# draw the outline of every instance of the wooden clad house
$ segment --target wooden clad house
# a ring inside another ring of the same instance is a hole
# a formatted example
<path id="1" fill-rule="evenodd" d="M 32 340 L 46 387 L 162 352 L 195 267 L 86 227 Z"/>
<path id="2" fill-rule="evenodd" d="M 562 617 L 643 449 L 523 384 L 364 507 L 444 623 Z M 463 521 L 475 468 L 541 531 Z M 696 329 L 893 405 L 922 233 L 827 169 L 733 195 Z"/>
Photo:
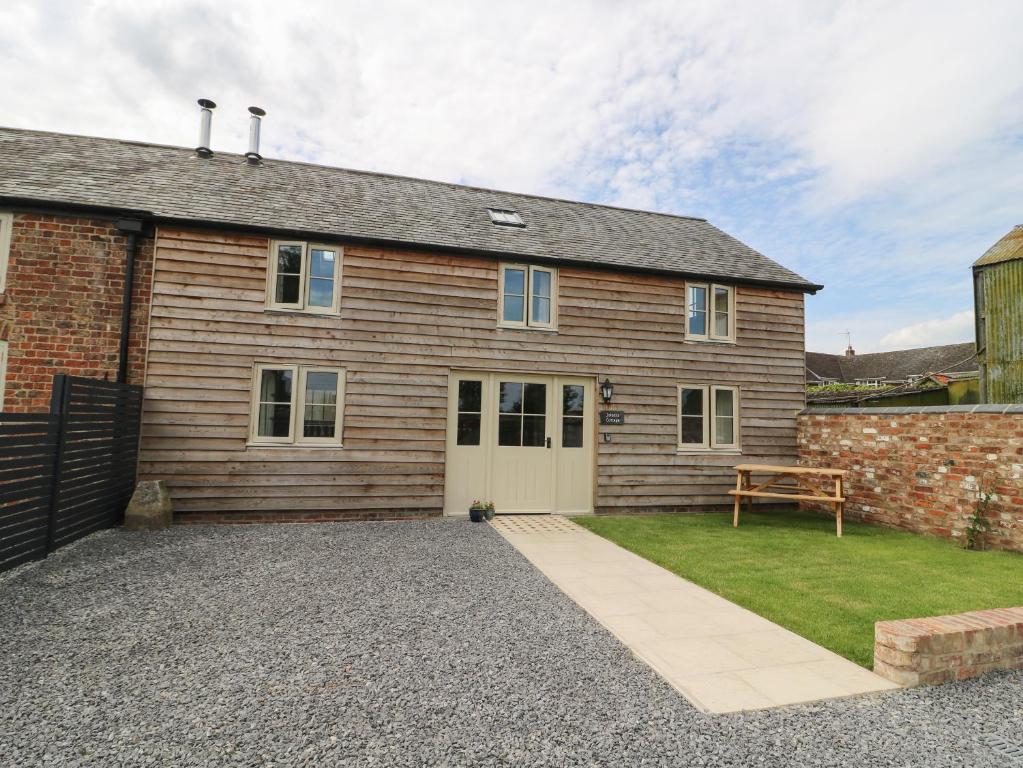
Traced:
<path id="1" fill-rule="evenodd" d="M 355 171 L 218 153 L 206 158 L 181 148 L 5 129 L 0 132 L 0 198 L 20 198 L 22 205 L 129 208 L 142 214 L 153 233 L 141 475 L 168 481 L 178 514 L 191 519 L 321 519 L 465 514 L 472 499 L 493 499 L 499 513 L 676 511 L 723 504 L 738 462 L 795 463 L 797 413 L 804 404 L 804 295 L 819 288 L 702 220 Z"/>

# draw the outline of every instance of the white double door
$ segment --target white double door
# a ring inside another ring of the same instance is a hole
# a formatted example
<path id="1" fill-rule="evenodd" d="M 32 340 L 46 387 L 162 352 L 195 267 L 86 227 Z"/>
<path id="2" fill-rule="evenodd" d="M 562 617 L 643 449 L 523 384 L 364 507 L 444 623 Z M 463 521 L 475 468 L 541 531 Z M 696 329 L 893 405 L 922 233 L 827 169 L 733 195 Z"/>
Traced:
<path id="1" fill-rule="evenodd" d="M 581 377 L 469 372 L 452 373 L 449 392 L 447 448 L 445 467 L 445 513 L 465 515 L 472 500 L 493 500 L 498 513 L 586 513 L 592 511 L 594 435 L 593 404 L 594 380 Z"/>

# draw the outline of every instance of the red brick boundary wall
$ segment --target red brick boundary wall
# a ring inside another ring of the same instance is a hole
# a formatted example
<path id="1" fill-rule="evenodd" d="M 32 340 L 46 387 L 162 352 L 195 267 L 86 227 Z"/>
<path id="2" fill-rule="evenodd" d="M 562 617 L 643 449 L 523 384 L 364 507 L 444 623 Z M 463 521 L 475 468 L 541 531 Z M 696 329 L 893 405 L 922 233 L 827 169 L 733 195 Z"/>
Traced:
<path id="1" fill-rule="evenodd" d="M 982 405 L 903 408 L 835 409 L 808 409 L 798 416 L 799 462 L 806 466 L 824 466 L 850 470 L 845 482 L 846 518 L 933 535 L 962 540 L 982 491 L 995 494 L 986 513 L 993 529 L 984 539 L 987 546 L 1023 551 L 1023 405 Z"/>
<path id="2" fill-rule="evenodd" d="M 970 612 L 949 616 L 877 622 L 875 626 L 874 672 L 901 685 L 911 686 L 935 684 L 978 676 L 990 671 L 1023 668 L 1023 607 Z"/>

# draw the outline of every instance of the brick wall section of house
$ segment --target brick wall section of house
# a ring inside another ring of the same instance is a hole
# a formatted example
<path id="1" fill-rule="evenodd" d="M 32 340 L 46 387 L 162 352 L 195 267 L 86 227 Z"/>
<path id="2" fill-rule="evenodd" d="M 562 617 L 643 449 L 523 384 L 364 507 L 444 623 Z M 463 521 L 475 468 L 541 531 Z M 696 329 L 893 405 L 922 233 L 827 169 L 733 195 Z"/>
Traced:
<path id="1" fill-rule="evenodd" d="M 980 406 L 850 409 L 831 411 L 807 409 L 798 418 L 800 464 L 807 466 L 839 468 L 850 471 L 845 482 L 846 518 L 961 540 L 983 491 L 995 493 L 987 514 L 993 529 L 984 541 L 991 547 L 1023 551 L 1023 406 Z"/>
<path id="2" fill-rule="evenodd" d="M 8 341 L 8 356 L 3 409 L 8 412 L 43 412 L 49 409 L 52 377 L 58 373 L 115 380 L 118 366 L 122 297 L 125 262 L 125 237 L 117 232 L 114 220 L 17 212 L 14 216 L 5 293 L 0 294 L 0 340 Z M 152 239 L 141 239 L 135 270 L 129 353 L 129 382 L 143 383 L 152 272 Z"/>
<path id="3" fill-rule="evenodd" d="M 948 616 L 877 622 L 875 626 L 875 672 L 901 685 L 909 686 L 935 684 L 974 677 L 994 670 L 1023 669 L 1023 607 L 977 611 Z"/>

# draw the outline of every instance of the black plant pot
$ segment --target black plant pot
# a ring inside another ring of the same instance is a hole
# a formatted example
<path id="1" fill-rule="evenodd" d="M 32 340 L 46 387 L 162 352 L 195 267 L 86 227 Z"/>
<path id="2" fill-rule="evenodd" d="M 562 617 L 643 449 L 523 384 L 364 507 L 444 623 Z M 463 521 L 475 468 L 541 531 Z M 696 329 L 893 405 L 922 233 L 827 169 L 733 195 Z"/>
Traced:
<path id="1" fill-rule="evenodd" d="M 470 520 L 477 523 L 482 522 L 484 518 L 484 513 L 482 509 L 470 508 L 469 513 Z"/>

